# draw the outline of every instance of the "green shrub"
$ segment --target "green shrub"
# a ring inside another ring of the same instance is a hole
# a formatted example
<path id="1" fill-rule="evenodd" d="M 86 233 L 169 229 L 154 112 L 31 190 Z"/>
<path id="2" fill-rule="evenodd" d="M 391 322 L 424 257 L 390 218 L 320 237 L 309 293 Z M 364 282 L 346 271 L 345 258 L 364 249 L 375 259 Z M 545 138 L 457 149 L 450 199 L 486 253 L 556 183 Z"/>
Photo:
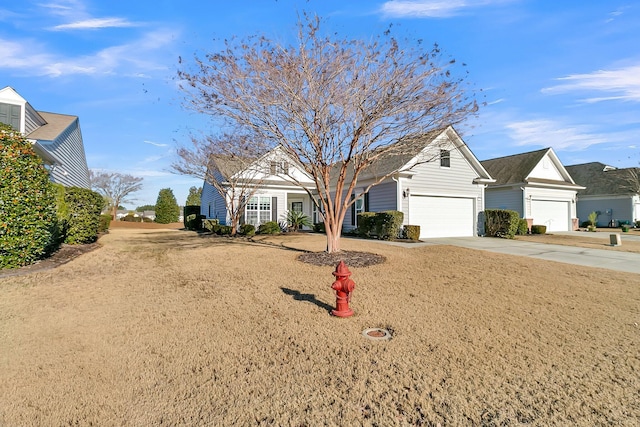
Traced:
<path id="1" fill-rule="evenodd" d="M 622 224 L 621 227 L 621 231 L 624 232 L 628 232 L 630 228 L 630 225 L 628 224 Z"/>
<path id="2" fill-rule="evenodd" d="M 240 235 L 243 235 L 249 237 L 250 237 L 256 234 L 255 226 L 251 224 L 241 224 L 238 231 Z"/>
<path id="3" fill-rule="evenodd" d="M 640 220 L 636 220 L 635 223 L 635 227 L 640 228 Z"/>
<path id="4" fill-rule="evenodd" d="M 206 230 L 210 232 L 214 232 L 215 233 L 217 228 L 219 227 L 219 220 L 217 219 L 205 219 L 202 223 L 202 227 Z"/>
<path id="5" fill-rule="evenodd" d="M 512 210 L 494 209 L 488 209 L 484 211 L 485 217 L 485 234 L 490 237 L 499 237 L 512 239 L 517 231 L 520 223 L 520 217 L 518 212 Z"/>
<path id="6" fill-rule="evenodd" d="M 128 214 L 120 219 L 120 221 L 131 222 L 142 222 L 142 218 L 141 217 L 137 217 L 132 213 L 128 213 Z"/>
<path id="7" fill-rule="evenodd" d="M 594 211 L 595 212 L 591 212 L 588 216 L 588 225 L 595 226 L 597 225 L 597 221 L 598 213 Z"/>
<path id="8" fill-rule="evenodd" d="M 378 239 L 387 240 L 398 238 L 400 235 L 404 214 L 399 211 L 383 211 L 375 214 L 375 226 Z"/>
<path id="9" fill-rule="evenodd" d="M 546 234 L 546 229 L 548 228 L 544 225 L 532 225 L 531 228 L 531 233 L 534 234 Z"/>
<path id="10" fill-rule="evenodd" d="M 363 237 L 371 237 L 371 233 L 375 233 L 376 229 L 376 213 L 372 212 L 365 212 L 357 214 L 357 222 L 358 226 L 356 230 L 356 235 Z"/>
<path id="11" fill-rule="evenodd" d="M 99 226 L 98 231 L 99 233 L 103 233 L 107 231 L 109 229 L 112 218 L 110 214 L 101 214 L 99 218 Z"/>
<path id="12" fill-rule="evenodd" d="M 218 226 L 216 229 L 216 234 L 221 235 L 229 236 L 232 232 L 232 228 L 231 226 L 223 225 L 218 225 Z"/>
<path id="13" fill-rule="evenodd" d="M 274 221 L 271 221 L 261 224 L 258 228 L 257 234 L 277 234 L 281 232 L 281 229 L 278 223 Z"/>
<path id="14" fill-rule="evenodd" d="M 196 214 L 192 213 L 187 216 L 184 221 L 186 229 L 194 231 L 198 231 L 202 230 L 203 226 L 203 221 L 206 217 L 204 215 Z"/>
<path id="15" fill-rule="evenodd" d="M 31 264 L 57 249 L 59 241 L 58 234 L 58 222 L 56 212 L 56 192 L 50 182 L 48 173 L 41 160 L 34 151 L 31 143 L 8 125 L 0 124 L 0 268 L 13 268 Z"/>
<path id="16" fill-rule="evenodd" d="M 72 244 L 84 244 L 96 241 L 98 236 L 100 225 L 100 216 L 104 206 L 104 200 L 102 196 L 96 192 L 88 189 L 76 187 L 71 187 L 65 189 L 65 202 L 69 211 L 69 216 L 65 240 L 65 243 Z"/>
<path id="17" fill-rule="evenodd" d="M 313 228 L 314 232 L 319 233 L 326 233 L 325 225 L 324 222 L 317 222 L 319 223 L 314 223 Z"/>
<path id="18" fill-rule="evenodd" d="M 418 225 L 404 225 L 403 230 L 403 234 L 406 238 L 411 240 L 418 241 L 420 237 L 420 226 Z"/>
<path id="19" fill-rule="evenodd" d="M 516 234 L 519 235 L 524 235 L 528 234 L 529 229 L 528 228 L 528 223 L 526 219 L 520 218 L 518 224 L 518 226 Z"/>

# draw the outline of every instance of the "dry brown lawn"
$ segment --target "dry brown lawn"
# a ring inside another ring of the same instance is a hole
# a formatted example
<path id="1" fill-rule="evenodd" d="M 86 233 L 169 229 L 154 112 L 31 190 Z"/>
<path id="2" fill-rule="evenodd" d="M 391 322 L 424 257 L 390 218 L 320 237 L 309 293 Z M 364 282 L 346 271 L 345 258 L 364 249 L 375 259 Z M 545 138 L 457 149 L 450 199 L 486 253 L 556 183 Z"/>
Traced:
<path id="1" fill-rule="evenodd" d="M 322 235 L 296 235 L 270 238 L 271 246 L 177 230 L 116 228 L 100 239 L 101 247 L 53 270 L 0 279 L 0 426 L 276 425 L 280 426 L 437 425 L 633 426 L 640 420 L 640 281 L 637 275 L 444 246 L 401 248 L 368 241 L 343 239 L 344 249 L 375 252 L 388 258 L 386 263 L 364 268 L 351 268 L 356 287 L 351 304 L 357 314 L 344 320 L 328 314 L 336 299 L 330 288 L 333 268 L 310 265 L 295 260 L 302 250 L 323 250 Z M 388 327 L 394 337 L 388 342 L 373 342 L 360 335 L 369 327 Z"/>
<path id="2" fill-rule="evenodd" d="M 591 233 L 587 232 L 570 235 L 556 234 L 551 233 L 543 235 L 531 235 L 515 236 L 515 240 L 527 241 L 550 244 L 554 244 L 570 246 L 575 246 L 594 249 L 601 249 L 624 252 L 640 253 L 640 241 L 628 240 L 628 236 L 640 236 L 640 231 L 634 230 L 627 233 L 621 233 L 619 229 L 613 229 L 611 230 L 603 229 L 597 233 Z M 610 246 L 609 234 L 616 233 L 621 234 L 621 240 L 622 244 L 619 246 Z"/>

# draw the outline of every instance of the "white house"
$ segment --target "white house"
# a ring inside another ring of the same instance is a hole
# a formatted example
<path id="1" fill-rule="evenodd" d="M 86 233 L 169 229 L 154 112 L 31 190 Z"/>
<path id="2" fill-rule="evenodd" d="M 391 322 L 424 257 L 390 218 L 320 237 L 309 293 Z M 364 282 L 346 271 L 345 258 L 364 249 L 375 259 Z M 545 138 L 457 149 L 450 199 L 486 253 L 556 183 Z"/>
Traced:
<path id="1" fill-rule="evenodd" d="M 494 181 L 451 126 L 420 137 L 423 143 L 419 152 L 408 151 L 401 154 L 390 155 L 381 159 L 360 175 L 354 194 L 359 195 L 372 183 L 389 174 L 389 176 L 354 203 L 350 214 L 345 218 L 344 229 L 348 230 L 357 227 L 357 214 L 364 211 L 375 212 L 389 210 L 397 210 L 404 213 L 404 223 L 421 226 L 421 238 L 455 236 L 471 236 L 483 234 L 484 225 L 480 215 L 484 209 L 484 192 L 486 185 Z M 298 210 L 310 216 L 314 222 L 321 222 L 320 218 L 305 187 L 315 195 L 315 183 L 278 148 L 257 161 L 249 168 L 259 189 L 250 201 L 244 214 L 244 220 L 255 225 L 270 220 L 278 220 L 286 210 Z M 204 183 L 202 195 L 201 213 L 209 218 L 217 218 L 223 222 L 229 219 L 224 200 L 211 184 Z M 277 174 L 286 174 L 285 169 L 295 176 L 300 185 L 295 185 Z M 231 173 L 241 173 L 241 168 L 237 170 L 232 169 Z"/>
<path id="2" fill-rule="evenodd" d="M 486 209 L 507 209 L 517 211 L 521 217 L 527 220 L 529 228 L 533 225 L 545 225 L 548 231 L 567 231 L 577 229 L 579 224 L 576 213 L 576 192 L 585 188 L 576 184 L 551 147 L 540 150 L 503 157 L 482 161 L 481 163 L 496 181 L 488 186 L 486 190 Z"/>
<path id="3" fill-rule="evenodd" d="M 73 186 L 90 189 L 89 174 L 78 117 L 69 115 L 37 111 L 21 96 L 11 87 L 0 88 L 0 122 L 10 125 L 25 135 L 33 144 L 34 149 L 43 160 L 50 172 L 51 181 L 68 187 Z"/>
<path id="4" fill-rule="evenodd" d="M 617 226 L 621 223 L 633 224 L 636 220 L 640 220 L 640 168 L 635 167 L 625 168 L 618 168 L 597 162 L 573 165 L 566 168 L 577 183 L 585 187 L 577 193 L 577 215 L 581 222 L 586 221 L 590 213 L 595 211 L 598 215 L 597 220 L 597 226 Z"/>

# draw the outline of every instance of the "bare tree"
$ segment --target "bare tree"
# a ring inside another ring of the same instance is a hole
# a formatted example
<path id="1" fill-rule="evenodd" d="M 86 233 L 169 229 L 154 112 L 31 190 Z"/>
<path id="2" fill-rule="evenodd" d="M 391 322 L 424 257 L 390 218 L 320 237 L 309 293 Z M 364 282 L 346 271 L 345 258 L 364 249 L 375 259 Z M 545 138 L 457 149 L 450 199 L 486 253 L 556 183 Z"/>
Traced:
<path id="1" fill-rule="evenodd" d="M 177 160 L 171 164 L 171 169 L 177 173 L 198 178 L 210 184 L 225 202 L 226 210 L 230 220 L 232 229 L 232 235 L 236 234 L 247 203 L 256 192 L 266 176 L 258 161 L 259 157 L 267 151 L 265 146 L 250 140 L 245 136 L 236 133 L 235 135 L 224 134 L 211 136 L 200 139 L 191 137 L 191 146 L 181 146 L 177 148 Z"/>
<path id="2" fill-rule="evenodd" d="M 142 184 L 143 178 L 135 177 L 131 175 L 114 172 L 113 173 L 90 170 L 90 177 L 91 187 L 106 199 L 111 209 L 112 218 L 115 219 L 117 210 L 119 205 L 134 200 L 128 196 L 142 189 Z"/>
<path id="3" fill-rule="evenodd" d="M 304 15 L 298 22 L 297 39 L 295 45 L 284 45 L 263 37 L 226 41 L 224 50 L 196 58 L 192 69 L 179 70 L 178 74 L 189 108 L 225 120 L 226 124 L 241 128 L 274 145 L 279 144 L 314 180 L 327 234 L 327 252 L 340 251 L 339 240 L 344 219 L 348 209 L 360 195 L 351 198 L 359 176 L 383 157 L 419 151 L 418 147 L 425 139 L 416 137 L 435 129 L 457 124 L 476 111 L 477 103 L 465 95 L 464 77 L 453 77 L 454 60 L 443 60 L 439 46 L 423 51 L 420 43 L 408 44 L 405 49 L 388 31 L 370 41 L 353 40 L 320 33 L 320 18 Z M 374 185 L 391 176 L 389 172 L 377 179 Z"/>

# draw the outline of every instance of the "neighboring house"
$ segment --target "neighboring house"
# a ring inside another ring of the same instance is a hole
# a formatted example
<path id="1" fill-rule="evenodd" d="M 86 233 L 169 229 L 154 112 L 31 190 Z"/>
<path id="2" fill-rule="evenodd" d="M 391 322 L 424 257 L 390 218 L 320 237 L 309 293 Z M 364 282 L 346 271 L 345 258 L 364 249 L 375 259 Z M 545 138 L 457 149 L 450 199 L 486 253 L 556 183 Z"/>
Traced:
<path id="1" fill-rule="evenodd" d="M 212 157 L 212 170 L 221 171 L 212 174 L 226 187 L 224 175 L 236 181 L 242 178 L 246 181 L 239 185 L 247 189 L 244 194 L 252 193 L 246 206 L 241 222 L 257 226 L 268 221 L 281 221 L 288 210 L 299 211 L 310 217 L 315 222 L 321 221 L 315 206 L 306 190 L 299 185 L 294 184 L 285 179 L 285 175 L 290 175 L 303 185 L 315 189 L 312 179 L 291 159 L 286 156 L 281 148 L 277 147 L 263 156 L 249 163 L 233 161 L 217 156 Z M 226 201 L 211 183 L 204 182 L 201 198 L 201 214 L 208 218 L 217 219 L 223 224 L 231 223 Z"/>
<path id="2" fill-rule="evenodd" d="M 486 209 L 507 209 L 517 211 L 521 217 L 527 220 L 529 228 L 533 225 L 545 225 L 548 231 L 568 231 L 577 229 L 579 224 L 576 213 L 576 192 L 585 188 L 576 184 L 567 170 L 560 161 L 551 147 L 540 150 L 482 161 L 484 167 L 496 181 L 486 188 Z"/>
<path id="3" fill-rule="evenodd" d="M 566 168 L 578 184 L 586 187 L 577 193 L 577 212 L 581 222 L 587 221 L 590 212 L 597 212 L 597 226 L 617 226 L 621 223 L 633 224 L 635 220 L 640 220 L 640 168 L 635 167 L 629 168 L 617 168 L 597 162 L 567 166 Z"/>
<path id="4" fill-rule="evenodd" d="M 15 129 L 24 134 L 27 139 L 33 143 L 34 150 L 43 160 L 50 173 L 50 178 L 52 182 L 61 184 L 67 187 L 73 186 L 90 189 L 89 174 L 78 117 L 67 115 L 37 111 L 11 87 L 0 88 L 0 122 L 11 125 Z"/>
<path id="5" fill-rule="evenodd" d="M 480 215 L 484 209 L 484 190 L 487 184 L 494 181 L 452 127 L 422 136 L 424 143 L 420 152 L 408 152 L 379 159 L 373 166 L 360 175 L 354 194 L 361 194 L 369 184 L 388 174 L 392 174 L 354 203 L 343 224 L 345 231 L 357 227 L 357 214 L 366 211 L 375 212 L 389 210 L 396 210 L 404 212 L 404 224 L 421 225 L 421 238 L 436 237 L 469 236 L 483 234 L 484 225 Z M 247 207 L 244 217 L 246 222 L 256 224 L 271 220 L 279 220 L 284 211 L 291 209 L 301 211 L 311 217 L 314 222 L 321 222 L 321 216 L 315 209 L 307 192 L 302 188 L 293 184 L 278 176 L 278 168 L 284 172 L 285 164 L 291 174 L 296 174 L 298 180 L 315 194 L 314 181 L 287 159 L 281 149 L 275 149 L 256 163 L 266 172 L 256 178 L 265 180 L 260 183 L 260 188 Z M 222 221 L 228 217 L 223 200 L 212 185 L 205 183 L 202 194 L 201 213 L 209 218 L 217 218 Z"/>

